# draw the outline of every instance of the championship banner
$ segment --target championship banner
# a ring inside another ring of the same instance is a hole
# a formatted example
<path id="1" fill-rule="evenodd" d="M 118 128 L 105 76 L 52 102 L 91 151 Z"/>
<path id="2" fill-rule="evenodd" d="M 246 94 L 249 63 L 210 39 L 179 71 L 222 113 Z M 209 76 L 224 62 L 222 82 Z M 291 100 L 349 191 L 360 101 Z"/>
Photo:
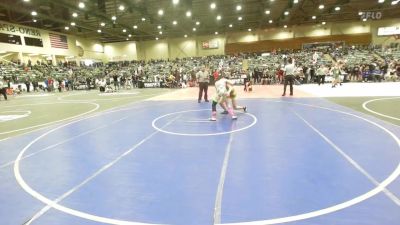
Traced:
<path id="1" fill-rule="evenodd" d="M 219 44 L 218 40 L 212 40 L 208 41 L 202 42 L 202 48 L 205 49 L 217 49 L 219 48 Z"/>

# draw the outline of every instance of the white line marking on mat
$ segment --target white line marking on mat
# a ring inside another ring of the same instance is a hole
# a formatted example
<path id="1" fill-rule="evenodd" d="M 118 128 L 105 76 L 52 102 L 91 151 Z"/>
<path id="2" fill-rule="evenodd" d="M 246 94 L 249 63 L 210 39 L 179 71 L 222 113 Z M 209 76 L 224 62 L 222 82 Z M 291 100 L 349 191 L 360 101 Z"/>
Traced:
<path id="1" fill-rule="evenodd" d="M 390 98 L 382 98 L 374 99 L 364 102 L 362 105 L 365 110 L 374 114 L 384 117 L 389 118 L 391 119 L 400 121 L 400 118 L 395 117 L 391 116 L 381 113 L 375 111 L 370 109 L 370 108 L 367 107 L 368 104 L 375 101 L 387 100 L 394 99 L 399 99 L 400 97 L 392 97 Z"/>
<path id="2" fill-rule="evenodd" d="M 221 171 L 216 197 L 214 211 L 214 217 L 213 215 L 214 222 L 212 223 L 216 224 L 221 223 L 221 210 L 223 194 L 224 185 L 226 178 L 227 169 L 230 156 L 232 143 L 233 139 L 233 132 L 230 136 L 228 144 L 226 148 L 226 152 L 224 158 L 223 165 Z"/>
<path id="3" fill-rule="evenodd" d="M 379 182 L 373 177 L 363 168 L 354 160 L 332 141 L 316 128 L 312 125 L 300 115 L 296 112 L 294 110 L 290 110 L 308 126 L 330 145 L 341 155 L 353 166 L 361 173 L 371 182 L 376 186 L 379 186 Z M 400 199 L 398 199 L 395 195 L 385 188 L 384 187 L 382 191 L 386 194 L 389 199 L 393 201 L 396 205 L 400 206 Z"/>
<path id="4" fill-rule="evenodd" d="M 57 146 L 75 139 L 77 138 L 93 132 L 101 129 L 116 123 L 126 119 L 129 117 L 127 116 L 120 119 L 114 121 L 109 124 L 103 125 L 99 127 L 97 127 L 93 129 L 88 130 L 80 134 L 67 139 L 62 140 L 64 141 L 59 142 L 37 151 L 24 156 L 21 160 L 31 157 L 40 153 L 51 149 Z M 0 169 L 11 165 L 16 161 L 14 160 L 7 163 L 0 165 Z"/>
<path id="5" fill-rule="evenodd" d="M 223 223 L 223 225 L 267 225 L 285 223 L 308 219 L 320 216 L 338 211 L 352 206 L 362 202 L 378 194 L 383 191 L 386 187 L 399 177 L 400 173 L 400 165 L 399 163 L 395 170 L 384 180 L 375 188 L 365 193 L 347 201 L 326 208 L 292 216 L 262 220 L 245 222 L 227 223 Z M 336 112 L 346 115 L 352 116 L 364 121 L 385 131 L 388 135 L 394 139 L 399 149 L 400 149 L 400 139 L 393 133 L 384 127 L 366 118 L 347 112 L 329 108 L 307 104 L 294 102 L 282 101 L 271 101 L 269 102 L 285 103 L 305 106 L 315 108 L 324 109 L 329 111 Z"/>
<path id="6" fill-rule="evenodd" d="M 212 133 L 185 133 L 173 132 L 165 130 L 160 128 L 156 125 L 157 121 L 165 117 L 171 116 L 171 115 L 187 113 L 199 111 L 209 111 L 209 109 L 199 109 L 195 110 L 188 110 L 175 112 L 163 115 L 153 120 L 152 123 L 153 128 L 159 131 L 167 134 L 185 136 L 210 136 L 223 135 L 241 131 L 248 129 L 255 125 L 257 123 L 257 119 L 253 114 L 246 112 L 248 113 L 240 113 L 242 114 L 251 117 L 253 120 L 253 122 L 246 126 L 238 129 L 229 131 Z M 216 122 L 214 121 L 214 123 L 218 123 Z"/>
<path id="7" fill-rule="evenodd" d="M 95 106 L 94 108 L 88 111 L 75 116 L 74 116 L 59 120 L 41 124 L 36 125 L 23 128 L 19 129 L 11 130 L 12 131 L 1 132 L 0 135 L 6 134 L 13 133 L 20 131 L 28 130 L 31 129 L 44 126 L 53 124 L 76 118 L 93 112 L 99 109 L 100 105 L 96 103 L 88 102 L 58 102 L 61 103 L 67 103 L 72 104 L 70 103 L 87 104 L 91 104 Z M 55 104 L 57 104 L 56 102 Z"/>
<path id="8" fill-rule="evenodd" d="M 67 125 L 68 124 L 55 128 L 40 136 L 26 146 L 21 152 L 18 156 L 15 162 L 14 167 L 14 173 L 18 183 L 29 193 L 36 198 L 47 205 L 38 212 L 27 222 L 24 224 L 31 224 L 35 220 L 45 213 L 51 208 L 54 208 L 71 215 L 98 222 L 112 224 L 141 225 L 145 225 L 148 223 L 131 222 L 129 221 L 119 220 L 98 216 L 97 216 L 80 211 L 69 208 L 58 204 L 61 201 L 79 189 L 122 159 L 133 151 L 145 142 L 152 138 L 156 134 L 160 131 L 155 131 L 138 143 L 129 149 L 112 161 L 105 165 L 89 177 L 82 181 L 82 182 L 66 192 L 55 200 L 51 200 L 42 195 L 34 190 L 25 182 L 20 173 L 19 168 L 19 164 L 24 152 L 33 144 L 40 139 L 50 133 Z M 168 121 L 163 127 L 169 126 L 172 122 L 180 117 L 180 114 L 172 120 Z"/>

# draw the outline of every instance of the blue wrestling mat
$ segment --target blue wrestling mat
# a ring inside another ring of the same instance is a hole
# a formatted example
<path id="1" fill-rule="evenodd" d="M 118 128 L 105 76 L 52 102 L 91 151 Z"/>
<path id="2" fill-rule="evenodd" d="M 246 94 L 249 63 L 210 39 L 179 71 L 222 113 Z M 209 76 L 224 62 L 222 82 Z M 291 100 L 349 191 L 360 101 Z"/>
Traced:
<path id="1" fill-rule="evenodd" d="M 286 98 L 274 100 L 255 99 L 238 101 L 248 107 L 248 113 L 237 112 L 238 120 L 231 120 L 229 115 L 218 114 L 217 122 L 210 122 L 211 104 L 188 101 L 149 101 L 103 112 L 59 124 L 0 142 L 0 225 L 36 224 L 41 225 L 147 224 L 205 225 L 220 224 L 254 225 L 269 224 L 318 225 L 400 225 L 400 165 L 400 127 L 322 99 L 296 99 Z"/>

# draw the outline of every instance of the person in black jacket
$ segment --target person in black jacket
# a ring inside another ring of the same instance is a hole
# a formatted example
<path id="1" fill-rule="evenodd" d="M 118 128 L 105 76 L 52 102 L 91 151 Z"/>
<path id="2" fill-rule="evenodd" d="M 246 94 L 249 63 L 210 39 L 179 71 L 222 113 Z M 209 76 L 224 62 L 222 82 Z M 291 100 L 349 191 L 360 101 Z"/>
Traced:
<path id="1" fill-rule="evenodd" d="M 3 95 L 5 100 L 7 100 L 6 87 L 5 87 L 3 82 L 1 78 L 0 80 L 0 94 L 2 94 Z"/>

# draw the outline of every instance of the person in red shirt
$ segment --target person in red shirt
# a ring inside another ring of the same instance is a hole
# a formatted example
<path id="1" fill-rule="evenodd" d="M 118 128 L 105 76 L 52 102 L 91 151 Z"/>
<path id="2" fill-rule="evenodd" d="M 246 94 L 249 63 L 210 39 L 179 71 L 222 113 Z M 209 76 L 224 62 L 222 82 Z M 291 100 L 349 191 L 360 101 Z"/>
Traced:
<path id="1" fill-rule="evenodd" d="M 219 73 L 218 70 L 215 70 L 213 74 L 214 80 L 215 81 L 217 81 L 219 77 Z"/>
<path id="2" fill-rule="evenodd" d="M 283 72 L 282 68 L 279 67 L 277 70 L 276 75 L 277 75 L 277 79 L 279 82 L 279 84 L 282 84 L 283 83 L 283 79 L 284 71 Z"/>

